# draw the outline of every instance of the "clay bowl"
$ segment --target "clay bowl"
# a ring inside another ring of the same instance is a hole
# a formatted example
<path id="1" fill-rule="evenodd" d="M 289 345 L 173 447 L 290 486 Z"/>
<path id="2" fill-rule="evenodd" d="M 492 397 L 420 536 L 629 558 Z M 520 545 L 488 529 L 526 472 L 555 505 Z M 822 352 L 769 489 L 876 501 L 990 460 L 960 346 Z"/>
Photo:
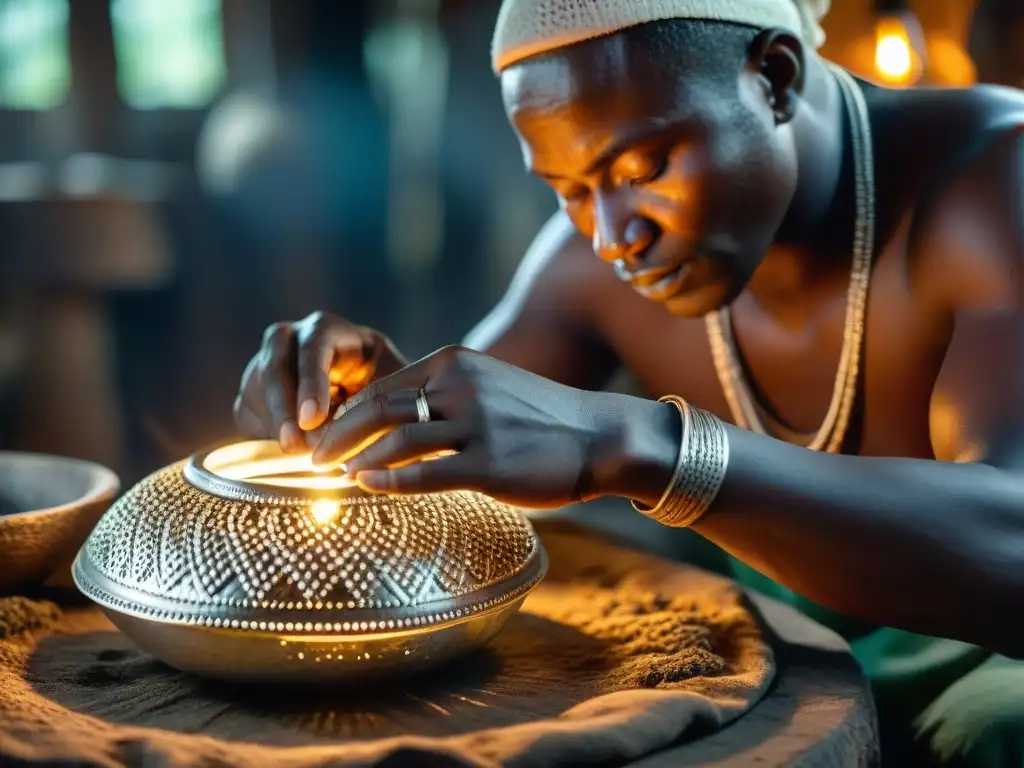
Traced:
<path id="1" fill-rule="evenodd" d="M 0 591 L 1 595 L 37 587 L 52 577 L 60 581 L 78 550 L 119 491 L 119 480 L 114 472 L 95 463 L 52 455 L 0 451 Z"/>
<path id="2" fill-rule="evenodd" d="M 464 492 L 395 496 L 364 494 L 342 472 L 318 473 L 307 456 L 285 456 L 274 442 L 249 441 L 202 452 L 149 476 L 123 495 L 101 519 L 76 559 L 72 574 L 80 590 L 101 606 L 113 623 L 141 648 L 171 666 L 199 675 L 241 682 L 335 684 L 417 672 L 453 660 L 490 641 L 547 572 L 546 554 L 530 523 L 518 511 L 479 494 Z"/>

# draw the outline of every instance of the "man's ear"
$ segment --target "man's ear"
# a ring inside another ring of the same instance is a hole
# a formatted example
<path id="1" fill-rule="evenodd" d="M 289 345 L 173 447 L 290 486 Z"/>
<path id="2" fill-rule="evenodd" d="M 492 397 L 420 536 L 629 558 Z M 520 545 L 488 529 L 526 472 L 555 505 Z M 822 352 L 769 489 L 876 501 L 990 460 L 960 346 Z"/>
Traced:
<path id="1" fill-rule="evenodd" d="M 765 96 L 778 124 L 789 122 L 795 115 L 797 100 L 804 86 L 805 58 L 804 47 L 800 40 L 791 33 L 781 29 L 768 29 L 760 33 L 749 48 L 748 63 L 758 75 L 765 92 Z"/>

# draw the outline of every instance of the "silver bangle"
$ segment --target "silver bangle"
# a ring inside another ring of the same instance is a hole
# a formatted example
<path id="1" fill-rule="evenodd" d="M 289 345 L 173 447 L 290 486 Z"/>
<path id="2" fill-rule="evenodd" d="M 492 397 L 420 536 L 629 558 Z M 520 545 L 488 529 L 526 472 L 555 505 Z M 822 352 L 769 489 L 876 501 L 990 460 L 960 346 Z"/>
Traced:
<path id="1" fill-rule="evenodd" d="M 692 407 L 682 398 L 675 396 L 665 396 L 659 402 L 671 403 L 679 410 L 683 423 L 683 428 L 679 454 L 673 474 L 658 504 L 650 510 L 633 501 L 634 508 L 662 524 L 672 527 L 690 527 L 705 515 L 716 498 L 726 475 L 729 457 L 728 436 L 722 421 L 708 412 Z"/>

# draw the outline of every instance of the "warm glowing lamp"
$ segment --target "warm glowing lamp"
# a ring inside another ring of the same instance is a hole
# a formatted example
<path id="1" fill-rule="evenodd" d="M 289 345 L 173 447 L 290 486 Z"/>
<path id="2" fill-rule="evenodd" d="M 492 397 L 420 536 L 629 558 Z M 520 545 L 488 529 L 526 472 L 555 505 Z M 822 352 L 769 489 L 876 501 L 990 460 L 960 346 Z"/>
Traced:
<path id="1" fill-rule="evenodd" d="M 285 455 L 274 441 L 249 441 L 206 451 L 149 476 L 121 497 L 101 519 L 77 557 L 72 571 L 77 585 L 140 647 L 175 668 L 211 677 L 241 681 L 336 682 L 415 671 L 457 657 L 491 640 L 546 573 L 547 557 L 530 524 L 518 511 L 479 494 L 466 492 L 397 496 L 373 495 L 360 490 L 342 468 L 314 467 L 310 455 Z"/>
<path id="2" fill-rule="evenodd" d="M 875 43 L 874 66 L 875 76 L 884 84 L 897 87 L 910 87 L 919 80 L 924 72 L 925 58 L 923 36 L 918 20 L 904 3 L 893 0 L 882 0 L 878 3 L 875 30 Z"/>

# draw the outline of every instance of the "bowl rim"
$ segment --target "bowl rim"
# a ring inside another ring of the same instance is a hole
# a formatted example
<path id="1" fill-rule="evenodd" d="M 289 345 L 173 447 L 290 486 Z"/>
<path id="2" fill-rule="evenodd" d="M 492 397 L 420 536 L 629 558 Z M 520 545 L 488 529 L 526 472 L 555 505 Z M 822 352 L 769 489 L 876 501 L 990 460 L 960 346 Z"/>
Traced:
<path id="1" fill-rule="evenodd" d="M 247 447 L 253 452 L 249 459 L 263 455 L 270 458 L 289 457 L 281 450 L 278 441 L 261 438 L 242 438 L 218 443 L 195 452 L 182 462 L 182 470 L 185 481 L 197 490 L 230 500 L 251 502 L 308 504 L 320 500 L 350 501 L 357 504 L 359 500 L 369 500 L 376 496 L 353 484 L 329 488 L 308 488 L 296 485 L 278 487 L 264 485 L 242 479 L 229 478 L 206 466 L 207 461 L 222 451 L 241 450 Z"/>
<path id="2" fill-rule="evenodd" d="M 88 470 L 91 481 L 88 490 L 77 498 L 63 504 L 0 515 L 0 523 L 39 515 L 57 515 L 74 511 L 104 501 L 112 501 L 120 491 L 121 483 L 119 476 L 111 469 L 99 463 L 74 457 L 38 452 L 0 450 L 0 461 L 9 458 L 41 459 L 49 462 L 75 466 Z"/>

